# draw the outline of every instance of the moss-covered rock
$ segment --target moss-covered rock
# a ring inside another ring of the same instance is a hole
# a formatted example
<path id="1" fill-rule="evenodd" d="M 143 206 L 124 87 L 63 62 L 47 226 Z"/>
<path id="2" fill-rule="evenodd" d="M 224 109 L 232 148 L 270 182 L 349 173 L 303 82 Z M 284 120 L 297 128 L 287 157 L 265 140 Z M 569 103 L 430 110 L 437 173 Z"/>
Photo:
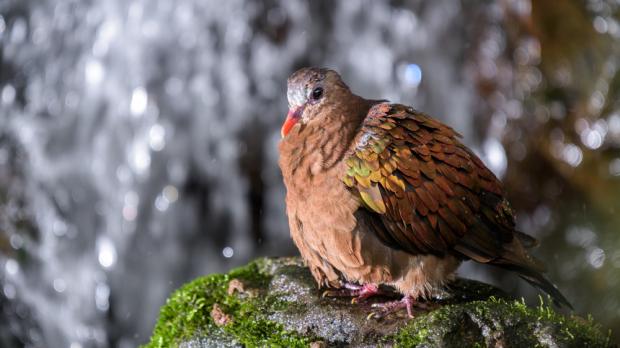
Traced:
<path id="1" fill-rule="evenodd" d="M 417 312 L 414 319 L 408 320 L 404 314 L 395 314 L 379 320 L 366 318 L 372 310 L 371 303 L 387 299 L 378 298 L 368 303 L 352 305 L 349 300 L 341 298 L 322 298 L 309 272 L 296 257 L 275 259 L 260 259 L 226 274 L 216 274 L 194 280 L 173 293 L 161 310 L 160 317 L 150 341 L 145 347 L 210 347 L 265 346 L 298 347 L 356 346 L 485 347 L 612 347 L 609 333 L 602 333 L 592 321 L 573 316 L 565 317 L 544 304 L 536 308 L 530 308 L 520 301 L 510 299 L 498 289 L 476 281 L 460 279 L 455 282 L 443 298 L 434 300 L 431 304 L 432 310 Z"/>

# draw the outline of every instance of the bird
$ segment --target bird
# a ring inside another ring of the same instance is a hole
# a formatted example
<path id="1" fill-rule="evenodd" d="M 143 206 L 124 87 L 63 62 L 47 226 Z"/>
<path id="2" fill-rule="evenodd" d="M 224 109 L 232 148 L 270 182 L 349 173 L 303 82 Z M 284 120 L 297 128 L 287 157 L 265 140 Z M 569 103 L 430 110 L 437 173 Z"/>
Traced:
<path id="1" fill-rule="evenodd" d="M 410 318 L 415 307 L 434 297 L 455 279 L 455 272 L 461 263 L 468 260 L 510 271 L 550 295 L 556 305 L 572 308 L 570 303 L 544 275 L 545 267 L 527 251 L 538 243 L 536 239 L 515 229 L 515 216 L 500 181 L 470 149 L 461 142 L 461 135 L 449 126 L 412 107 L 383 100 L 370 100 L 354 94 L 336 71 L 325 68 L 307 67 L 295 71 L 287 80 L 288 113 L 282 126 L 279 146 L 279 164 L 286 189 L 286 212 L 292 239 L 319 287 L 331 289 L 361 301 L 380 294 L 383 287 L 393 288 L 402 297 L 381 307 L 387 312 L 405 309 Z"/>

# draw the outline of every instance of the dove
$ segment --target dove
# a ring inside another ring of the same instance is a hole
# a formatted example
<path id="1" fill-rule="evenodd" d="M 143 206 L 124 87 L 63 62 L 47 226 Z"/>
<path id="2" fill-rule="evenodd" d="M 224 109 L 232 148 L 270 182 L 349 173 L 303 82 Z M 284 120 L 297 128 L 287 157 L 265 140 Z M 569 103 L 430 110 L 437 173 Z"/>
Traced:
<path id="1" fill-rule="evenodd" d="M 538 243 L 536 239 L 515 229 L 515 216 L 499 180 L 472 151 L 461 142 L 461 136 L 452 128 L 412 107 L 380 100 L 368 100 L 353 93 L 336 71 L 323 68 L 302 68 L 291 75 L 287 82 L 288 113 L 281 129 L 282 138 L 279 144 L 279 162 L 286 190 L 286 210 L 291 236 L 319 287 L 337 289 L 337 293 L 353 296 L 360 301 L 381 293 L 384 286 L 393 288 L 403 298 L 384 305 L 386 312 L 405 308 L 410 317 L 414 307 L 436 296 L 455 278 L 455 272 L 462 262 L 470 260 L 512 272 L 550 295 L 556 304 L 571 307 L 570 303 L 554 285 L 544 277 L 544 266 L 527 252 Z"/>

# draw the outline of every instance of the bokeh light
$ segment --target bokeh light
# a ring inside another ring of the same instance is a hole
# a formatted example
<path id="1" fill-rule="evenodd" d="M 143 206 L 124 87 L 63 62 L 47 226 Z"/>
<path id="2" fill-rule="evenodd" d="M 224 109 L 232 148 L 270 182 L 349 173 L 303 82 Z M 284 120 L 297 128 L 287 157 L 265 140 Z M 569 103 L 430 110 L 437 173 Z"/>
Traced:
<path id="1" fill-rule="evenodd" d="M 147 341 L 161 305 L 171 291 L 199 275 L 225 271 L 259 256 L 297 254 L 288 234 L 277 149 L 279 129 L 286 113 L 285 78 L 300 66 L 315 65 L 338 69 L 354 92 L 369 98 L 405 103 L 444 121 L 463 135 L 463 139 L 505 183 L 506 192 L 518 215 L 518 228 L 542 240 L 534 254 L 549 267 L 549 276 L 574 304 L 578 315 L 591 315 L 606 328 L 620 328 L 620 141 L 620 10 L 618 2 L 595 0 L 509 0 L 500 2 L 437 0 L 380 2 L 363 1 L 306 1 L 114 0 L 87 2 L 74 0 L 0 1 L 0 328 L 0 346 L 101 347 L 134 347 Z M 460 269 L 461 275 L 489 281 L 536 305 L 538 293 L 512 275 L 469 264 Z"/>

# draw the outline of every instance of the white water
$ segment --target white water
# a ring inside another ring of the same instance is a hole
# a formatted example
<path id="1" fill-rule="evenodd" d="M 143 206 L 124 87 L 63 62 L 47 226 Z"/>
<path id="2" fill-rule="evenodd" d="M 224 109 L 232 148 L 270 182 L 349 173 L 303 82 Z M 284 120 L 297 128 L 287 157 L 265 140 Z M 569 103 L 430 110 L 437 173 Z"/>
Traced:
<path id="1" fill-rule="evenodd" d="M 380 2 L 362 1 L 325 2 L 273 1 L 271 7 L 251 1 L 153 0 L 66 1 L 62 0 L 31 1 L 10 0 L 0 4 L 0 33 L 3 63 L 0 81 L 0 187 L 10 191 L 9 204 L 24 205 L 13 213 L 2 213 L 0 230 L 10 242 L 11 249 L 0 254 L 0 277 L 10 325 L 0 324 L 2 329 L 33 347 L 133 347 L 148 340 L 160 306 L 172 289 L 195 276 L 226 269 L 261 254 L 293 254 L 282 203 L 284 194 L 277 164 L 278 129 L 286 111 L 285 82 L 287 75 L 302 65 L 322 65 L 338 69 L 356 92 L 370 98 L 386 98 L 416 106 L 448 122 L 471 140 L 475 92 L 466 68 L 472 33 L 468 31 L 462 13 L 468 10 L 452 0 L 416 2 L 410 10 Z M 502 148 L 497 141 L 489 151 L 500 157 L 498 171 L 506 164 Z M 29 228 L 15 223 L 20 217 L 32 224 Z"/>

